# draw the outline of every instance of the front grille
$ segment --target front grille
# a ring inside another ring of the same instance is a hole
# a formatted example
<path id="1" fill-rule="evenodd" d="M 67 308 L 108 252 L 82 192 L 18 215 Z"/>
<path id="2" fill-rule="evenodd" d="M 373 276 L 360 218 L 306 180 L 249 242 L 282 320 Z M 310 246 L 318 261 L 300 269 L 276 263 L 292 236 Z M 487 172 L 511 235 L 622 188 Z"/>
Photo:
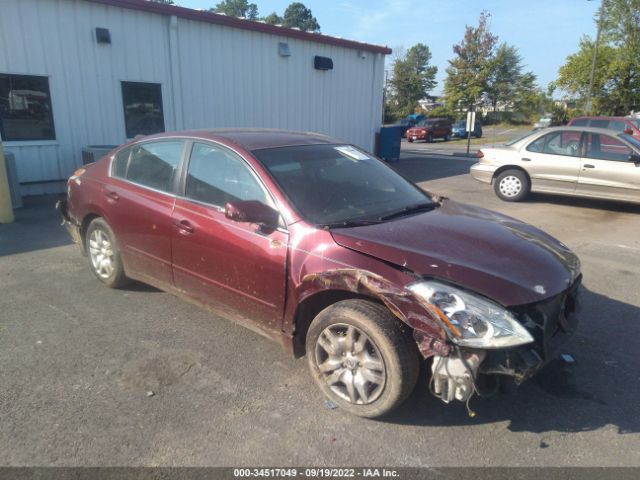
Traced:
<path id="1" fill-rule="evenodd" d="M 547 300 L 515 309 L 514 311 L 521 322 L 530 332 L 535 339 L 536 349 L 545 362 L 556 356 L 559 350 L 574 332 L 577 326 L 579 305 L 578 296 L 581 280 L 581 276 L 576 279 L 569 289 Z"/>

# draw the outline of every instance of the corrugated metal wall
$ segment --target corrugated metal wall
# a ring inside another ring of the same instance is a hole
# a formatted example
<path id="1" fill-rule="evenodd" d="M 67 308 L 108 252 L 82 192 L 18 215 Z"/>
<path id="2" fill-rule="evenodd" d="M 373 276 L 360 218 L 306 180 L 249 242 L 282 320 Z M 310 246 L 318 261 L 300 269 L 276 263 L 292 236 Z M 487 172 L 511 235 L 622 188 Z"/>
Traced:
<path id="1" fill-rule="evenodd" d="M 161 84 L 166 130 L 215 127 L 266 127 L 323 132 L 372 150 L 381 119 L 384 59 L 382 54 L 366 52 L 363 59 L 357 50 L 98 4 L 82 0 L 2 0 L 0 19 L 0 73 L 48 75 L 57 139 L 52 141 L 6 143 L 4 148 L 15 153 L 20 182 L 29 182 L 66 178 L 81 163 L 81 147 L 91 144 L 118 144 L 126 141 L 120 81 L 152 82 Z M 62 182 L 22 186 L 23 195 L 63 191 Z M 333 58 L 334 70 L 322 72 L 312 68 L 315 54 Z M 95 40 L 95 27 L 109 28 L 112 45 L 98 45 Z M 279 57 L 277 48 L 280 41 L 289 43 L 291 57 Z"/>

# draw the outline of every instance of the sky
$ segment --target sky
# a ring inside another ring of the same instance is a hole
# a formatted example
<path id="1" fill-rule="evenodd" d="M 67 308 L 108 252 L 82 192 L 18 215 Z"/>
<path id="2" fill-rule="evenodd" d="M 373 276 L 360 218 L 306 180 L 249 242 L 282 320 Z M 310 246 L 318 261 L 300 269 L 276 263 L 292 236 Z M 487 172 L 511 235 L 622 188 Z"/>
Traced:
<path id="1" fill-rule="evenodd" d="M 486 10 L 491 14 L 490 31 L 499 37 L 499 41 L 517 47 L 525 65 L 525 71 L 531 71 L 537 76 L 539 85 L 544 88 L 557 77 L 558 70 L 568 55 L 577 51 L 580 38 L 585 34 L 595 38 L 596 30 L 594 18 L 600 2 L 596 0 L 358 0 L 303 0 L 304 4 L 311 9 L 320 24 L 322 33 L 370 43 L 386 45 L 396 51 L 409 48 L 419 42 L 426 44 L 432 52 L 432 64 L 438 66 L 438 84 L 431 94 L 439 95 L 442 91 L 448 59 L 453 57 L 452 46 L 463 38 L 465 25 L 476 26 L 481 11 Z M 259 16 L 265 16 L 274 11 L 280 14 L 294 0 L 253 0 L 258 6 Z M 182 6 L 192 8 L 211 8 L 220 0 L 176 0 Z M 387 61 L 389 69 L 394 54 Z"/>

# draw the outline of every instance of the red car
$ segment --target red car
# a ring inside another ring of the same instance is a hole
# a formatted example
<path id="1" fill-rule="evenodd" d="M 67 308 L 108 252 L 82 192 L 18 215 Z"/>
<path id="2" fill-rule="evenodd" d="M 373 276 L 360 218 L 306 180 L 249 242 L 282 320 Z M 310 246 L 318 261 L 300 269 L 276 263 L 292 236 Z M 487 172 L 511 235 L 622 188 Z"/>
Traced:
<path id="1" fill-rule="evenodd" d="M 639 140 L 640 140 L 640 119 L 628 117 L 614 117 L 599 116 L 595 117 L 578 117 L 571 119 L 567 125 L 568 126 L 602 128 L 613 130 L 619 133 L 624 133 L 632 136 Z"/>
<path id="2" fill-rule="evenodd" d="M 57 204 L 69 232 L 85 255 L 96 278 L 110 287 L 122 287 L 130 278 L 143 281 L 209 308 L 227 318 L 238 321 L 281 343 L 292 355 L 306 355 L 312 375 L 325 395 L 349 412 L 366 417 L 381 416 L 401 403 L 414 389 L 422 360 L 431 359 L 431 390 L 444 401 L 465 401 L 498 376 L 512 376 L 518 384 L 547 364 L 574 329 L 577 319 L 577 294 L 581 279 L 579 260 L 567 247 L 534 227 L 496 213 L 425 193 L 373 156 L 353 146 L 322 135 L 262 130 L 214 130 L 154 135 L 130 143 L 76 172 L 68 181 L 68 199 Z"/>
<path id="3" fill-rule="evenodd" d="M 441 138 L 447 141 L 451 138 L 452 132 L 452 123 L 449 119 L 443 118 L 429 118 L 419 122 L 414 126 L 408 129 L 405 136 L 410 143 L 417 140 L 423 140 L 429 143 L 433 142 L 437 138 Z"/>

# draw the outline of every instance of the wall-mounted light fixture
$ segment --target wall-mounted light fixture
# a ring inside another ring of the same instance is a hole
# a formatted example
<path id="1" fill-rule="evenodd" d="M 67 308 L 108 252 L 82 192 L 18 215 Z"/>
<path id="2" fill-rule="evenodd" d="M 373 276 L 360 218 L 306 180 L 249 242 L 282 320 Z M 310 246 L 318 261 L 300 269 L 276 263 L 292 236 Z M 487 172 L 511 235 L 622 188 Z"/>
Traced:
<path id="1" fill-rule="evenodd" d="M 314 68 L 320 70 L 324 70 L 324 71 L 333 69 L 333 63 L 332 59 L 328 57 L 316 56 L 314 58 Z"/>
<path id="2" fill-rule="evenodd" d="M 279 42 L 278 47 L 278 52 L 279 56 L 284 57 L 286 57 L 291 56 L 290 47 L 289 49 L 289 44 L 284 42 Z"/>
<path id="3" fill-rule="evenodd" d="M 102 44 L 111 44 L 111 39 L 110 32 L 108 29 L 99 27 L 97 28 L 96 29 L 96 39 L 97 43 Z"/>

